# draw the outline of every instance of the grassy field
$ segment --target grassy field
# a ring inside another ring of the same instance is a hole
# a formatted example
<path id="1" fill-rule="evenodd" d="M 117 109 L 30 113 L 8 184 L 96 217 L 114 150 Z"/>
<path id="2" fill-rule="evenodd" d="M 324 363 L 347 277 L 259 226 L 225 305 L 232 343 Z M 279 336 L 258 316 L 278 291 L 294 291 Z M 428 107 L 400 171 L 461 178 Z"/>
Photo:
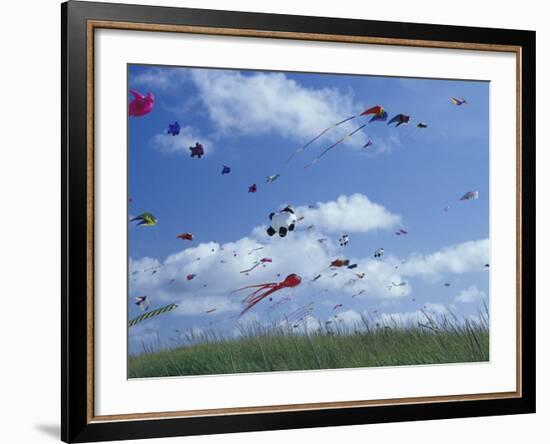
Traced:
<path id="1" fill-rule="evenodd" d="M 364 318 L 354 326 L 322 325 L 307 331 L 273 325 L 269 327 L 254 325 L 242 329 L 239 339 L 226 337 L 214 332 L 203 332 L 198 335 L 188 332 L 178 345 L 164 349 L 160 346 L 146 349 L 140 355 L 129 356 L 129 378 L 136 378 L 280 371 L 388 366 L 474 362 L 487 361 L 489 357 L 489 333 L 488 320 L 483 317 L 477 322 L 443 317 L 436 320 L 425 314 L 426 322 L 405 326 L 396 322 L 383 325 Z"/>

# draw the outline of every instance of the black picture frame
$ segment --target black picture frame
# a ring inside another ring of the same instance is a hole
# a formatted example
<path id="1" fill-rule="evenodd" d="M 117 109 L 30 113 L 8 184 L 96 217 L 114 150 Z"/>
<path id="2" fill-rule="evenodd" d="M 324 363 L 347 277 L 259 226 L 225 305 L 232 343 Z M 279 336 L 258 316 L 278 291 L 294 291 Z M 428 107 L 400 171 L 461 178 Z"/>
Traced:
<path id="1" fill-rule="evenodd" d="M 62 384 L 61 439 L 66 442 L 84 442 L 301 428 L 529 413 L 535 412 L 535 133 L 535 32 L 528 31 L 389 22 L 349 19 L 299 16 L 70 1 L 61 5 L 62 103 L 62 326 Z M 237 29 L 339 36 L 349 36 L 422 41 L 457 42 L 491 45 L 511 45 L 520 48 L 521 109 L 529 111 L 529 119 L 521 119 L 520 195 L 521 245 L 521 279 L 518 290 L 521 294 L 520 319 L 521 395 L 509 398 L 396 404 L 297 411 L 257 412 L 206 416 L 97 421 L 90 414 L 89 377 L 91 369 L 88 358 L 90 335 L 93 330 L 87 299 L 89 280 L 88 221 L 89 217 L 87 172 L 89 167 L 87 148 L 89 140 L 88 125 L 87 66 L 87 24 L 90 20 Z"/>

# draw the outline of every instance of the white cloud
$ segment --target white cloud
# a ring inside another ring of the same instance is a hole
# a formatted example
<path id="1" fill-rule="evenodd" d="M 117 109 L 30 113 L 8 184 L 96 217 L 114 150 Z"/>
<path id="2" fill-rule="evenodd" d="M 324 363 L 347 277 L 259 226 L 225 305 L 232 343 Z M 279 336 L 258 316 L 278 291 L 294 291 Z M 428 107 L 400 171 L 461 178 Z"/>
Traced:
<path id="1" fill-rule="evenodd" d="M 175 136 L 165 133 L 156 135 L 152 138 L 151 143 L 154 148 L 161 152 L 169 154 L 178 154 L 182 153 L 186 155 L 190 155 L 189 147 L 194 146 L 196 142 L 200 142 L 204 147 L 206 156 L 211 153 L 213 146 L 213 142 L 208 138 L 200 134 L 198 130 L 190 126 L 186 126 L 181 129 L 179 135 Z"/>
<path id="2" fill-rule="evenodd" d="M 174 68 L 164 67 L 152 67 L 131 77 L 132 85 L 141 86 L 166 91 L 180 86 L 189 80 L 188 70 L 175 67 Z"/>
<path id="3" fill-rule="evenodd" d="M 390 229 L 401 222 L 401 217 L 390 212 L 381 205 L 371 202 L 368 197 L 362 194 L 354 194 L 350 196 L 341 195 L 335 201 L 323 202 L 318 203 L 315 208 L 303 207 L 296 208 L 297 213 L 304 216 L 308 221 L 312 221 L 317 228 L 332 233 L 340 233 L 344 232 L 353 233 L 364 233 L 379 229 Z"/>
<path id="4" fill-rule="evenodd" d="M 463 290 L 455 297 L 454 302 L 464 303 L 468 303 L 477 302 L 485 298 L 485 292 L 481 291 L 474 284 L 466 289 Z"/>
<path id="5" fill-rule="evenodd" d="M 288 139 L 300 142 L 309 140 L 325 127 L 357 113 L 360 107 L 354 104 L 352 91 L 345 93 L 333 88 L 314 89 L 305 87 L 281 73 L 255 73 L 246 75 L 236 71 L 210 70 L 192 70 L 191 76 L 199 91 L 199 95 L 209 112 L 210 117 L 222 132 L 231 133 L 237 132 L 248 135 L 276 133 Z M 350 122 L 333 131 L 327 137 L 337 137 L 355 126 Z M 352 139 L 355 146 L 360 147 L 366 142 L 365 134 L 358 132 Z"/>
<path id="6" fill-rule="evenodd" d="M 406 263 L 400 266 L 400 272 L 406 275 L 413 276 L 433 276 L 445 273 L 452 273 L 459 274 L 474 271 L 483 270 L 484 264 L 489 261 L 489 250 L 490 246 L 489 239 L 480 239 L 482 240 L 470 241 L 448 247 L 434 253 L 427 255 L 412 255 Z"/>

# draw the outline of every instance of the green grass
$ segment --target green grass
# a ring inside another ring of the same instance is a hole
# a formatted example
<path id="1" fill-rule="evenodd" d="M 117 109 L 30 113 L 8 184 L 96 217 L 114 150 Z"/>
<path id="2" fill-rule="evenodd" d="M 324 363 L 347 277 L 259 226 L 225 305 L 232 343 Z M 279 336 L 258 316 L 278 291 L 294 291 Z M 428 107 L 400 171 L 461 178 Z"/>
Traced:
<path id="1" fill-rule="evenodd" d="M 236 339 L 212 331 L 195 334 L 190 330 L 175 347 L 163 349 L 159 343 L 155 348 L 146 348 L 143 353 L 129 357 L 129 378 L 136 378 L 280 371 L 345 368 L 475 362 L 487 361 L 489 357 L 489 330 L 487 317 L 481 316 L 479 322 L 443 317 L 437 320 L 425 313 L 426 322 L 405 326 L 394 322 L 389 325 L 382 325 L 363 317 L 362 322 L 346 327 L 335 325 L 321 325 L 307 332 L 298 332 L 291 327 L 251 325 L 241 329 L 241 337 Z"/>

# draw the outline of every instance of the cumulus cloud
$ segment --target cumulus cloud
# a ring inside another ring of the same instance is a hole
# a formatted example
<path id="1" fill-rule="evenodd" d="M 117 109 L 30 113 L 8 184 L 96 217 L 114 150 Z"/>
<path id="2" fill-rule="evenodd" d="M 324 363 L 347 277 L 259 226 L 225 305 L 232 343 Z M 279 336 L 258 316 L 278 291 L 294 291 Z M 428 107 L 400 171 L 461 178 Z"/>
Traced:
<path id="1" fill-rule="evenodd" d="M 205 155 L 208 155 L 212 150 L 214 142 L 201 134 L 198 130 L 190 126 L 186 126 L 181 129 L 179 135 L 175 136 L 165 133 L 155 135 L 151 141 L 151 145 L 157 150 L 163 153 L 170 154 L 182 154 L 190 155 L 189 147 L 194 146 L 196 142 L 200 141 L 205 148 Z"/>
<path id="2" fill-rule="evenodd" d="M 330 233 L 339 233 L 343 232 L 356 233 L 364 233 L 379 229 L 390 229 L 401 222 L 401 217 L 388 211 L 384 206 L 371 202 L 367 196 L 357 193 L 350 196 L 341 195 L 335 201 L 323 202 L 318 203 L 315 208 L 303 207 L 296 208 L 296 211 L 308 220 L 315 221 L 315 226 L 320 229 Z"/>
<path id="3" fill-rule="evenodd" d="M 207 109 L 210 117 L 222 132 L 231 133 L 236 132 L 247 135 L 254 135 L 276 133 L 285 138 L 302 142 L 308 140 L 318 133 L 321 129 L 356 113 L 359 108 L 353 101 L 353 93 L 331 88 L 314 89 L 305 87 L 281 73 L 260 73 L 246 74 L 236 71 L 214 70 L 193 70 L 190 75 L 199 91 L 199 96 Z M 354 139 L 354 146 L 360 146 L 367 141 L 363 133 L 357 133 Z M 333 136 L 338 137 L 352 127 L 351 123 L 335 129 Z"/>
<path id="4" fill-rule="evenodd" d="M 411 276 L 433 276 L 445 273 L 452 273 L 459 274 L 483 269 L 483 265 L 489 261 L 489 252 L 490 246 L 489 239 L 480 239 L 482 240 L 470 241 L 455 245 L 445 248 L 437 252 L 427 255 L 412 255 L 408 261 L 399 268 L 403 274 Z"/>
<path id="5" fill-rule="evenodd" d="M 131 81 L 133 86 L 141 86 L 153 89 L 165 91 L 178 87 L 189 81 L 189 72 L 188 70 L 176 67 L 172 68 L 168 67 L 151 67 L 132 76 Z"/>
<path id="6" fill-rule="evenodd" d="M 454 302 L 463 303 L 468 303 L 477 302 L 485 298 L 485 292 L 479 289 L 474 285 L 473 285 L 463 290 L 455 297 Z"/>

